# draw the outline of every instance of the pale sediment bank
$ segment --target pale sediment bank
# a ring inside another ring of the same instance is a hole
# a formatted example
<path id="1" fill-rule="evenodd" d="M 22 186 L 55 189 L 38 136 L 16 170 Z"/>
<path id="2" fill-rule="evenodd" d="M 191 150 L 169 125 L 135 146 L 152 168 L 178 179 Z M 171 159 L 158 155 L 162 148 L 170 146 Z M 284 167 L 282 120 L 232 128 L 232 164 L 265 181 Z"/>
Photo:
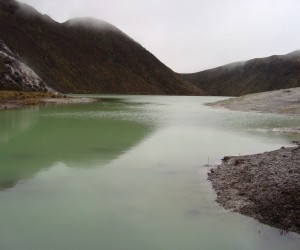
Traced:
<path id="1" fill-rule="evenodd" d="M 216 167 L 212 168 L 208 175 L 208 179 L 212 182 L 212 185 L 217 194 L 217 202 L 221 204 L 224 208 L 252 217 L 263 223 L 267 224 L 285 231 L 291 231 L 300 233 L 300 146 L 296 147 L 282 148 L 278 150 L 254 155 L 224 157 L 222 164 Z"/>
<path id="2" fill-rule="evenodd" d="M 289 89 L 285 89 L 267 92 L 246 95 L 240 97 L 232 98 L 225 100 L 207 104 L 209 106 L 224 108 L 229 108 L 227 109 L 238 111 L 270 113 L 274 113 L 294 115 L 300 115 L 300 88 L 291 88 Z"/>

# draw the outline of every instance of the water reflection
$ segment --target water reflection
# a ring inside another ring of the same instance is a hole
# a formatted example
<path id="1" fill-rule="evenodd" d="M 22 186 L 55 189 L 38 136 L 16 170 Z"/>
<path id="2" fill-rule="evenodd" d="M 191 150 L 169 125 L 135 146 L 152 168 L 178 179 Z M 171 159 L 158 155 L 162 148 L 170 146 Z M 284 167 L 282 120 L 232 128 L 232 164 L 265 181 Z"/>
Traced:
<path id="1" fill-rule="evenodd" d="M 17 184 L 17 181 L 13 180 L 8 180 L 0 182 L 0 191 L 1 191 L 12 188 L 13 187 Z"/>
<path id="2" fill-rule="evenodd" d="M 227 154 L 252 153 L 275 149 L 289 144 L 290 138 L 284 135 L 258 131 L 259 127 L 290 126 L 300 122 L 299 118 L 288 119 L 271 115 L 252 114 L 215 110 L 201 104 L 213 99 L 205 97 L 123 97 L 87 105 L 72 105 L 42 108 L 38 111 L 36 121 L 27 129 L 12 135 L 9 141 L 0 144 L 2 186 L 8 188 L 5 192 L 0 192 L 0 249 L 49 250 L 55 249 L 124 250 L 153 250 L 157 249 L 170 250 L 197 250 L 201 249 L 248 250 L 299 250 L 300 238 L 296 233 L 281 236 L 276 229 L 265 226 L 250 218 L 226 211 L 215 202 L 215 194 L 207 180 L 207 160 L 209 155 L 211 165 Z M 23 179 L 14 188 L 10 188 L 18 178 L 25 178 L 34 174 L 33 178 Z"/>
<path id="3" fill-rule="evenodd" d="M 32 106 L 34 107 L 30 107 L 16 111 L 9 110 L 5 111 L 1 111 L 0 116 L 0 144 L 5 143 L 13 136 L 17 133 L 19 133 L 29 128 L 36 122 L 38 118 L 39 106 Z"/>
<path id="4" fill-rule="evenodd" d="M 83 167 L 100 166 L 107 163 L 123 154 L 150 133 L 153 128 L 141 122 L 137 122 L 129 117 L 134 110 L 127 109 L 128 117 L 124 116 L 120 111 L 120 105 L 114 106 L 115 105 L 107 106 L 100 103 L 95 108 L 92 104 L 90 109 L 85 113 L 85 105 L 75 105 L 35 108 L 3 112 L 0 113 L 0 133 L 1 137 L 0 146 L 0 159 L 1 163 L 0 172 L 0 186 L 4 187 L 8 187 L 7 183 L 14 183 L 23 178 L 27 178 L 44 168 L 52 165 L 56 162 L 64 162 L 73 166 Z"/>

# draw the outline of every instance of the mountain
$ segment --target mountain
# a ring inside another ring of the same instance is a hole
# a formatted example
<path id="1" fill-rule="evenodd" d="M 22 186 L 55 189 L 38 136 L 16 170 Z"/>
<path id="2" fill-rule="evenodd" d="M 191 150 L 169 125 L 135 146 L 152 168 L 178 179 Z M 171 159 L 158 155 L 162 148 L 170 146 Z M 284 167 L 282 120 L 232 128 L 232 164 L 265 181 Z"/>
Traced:
<path id="1" fill-rule="evenodd" d="M 255 59 L 244 62 L 230 64 L 216 68 L 192 74 L 181 74 L 182 77 L 206 91 L 208 95 L 225 96 L 239 96 L 247 94 L 296 87 L 300 87 L 300 50 L 286 55 L 279 56 L 275 55 L 270 57 Z"/>
<path id="2" fill-rule="evenodd" d="M 203 91 L 191 83 L 183 79 L 162 63 L 143 47 L 117 28 L 103 21 L 90 18 L 73 19 L 63 23 L 57 23 L 46 15 L 42 15 L 32 7 L 13 0 L 0 0 L 0 38 L 11 51 L 18 56 L 19 60 L 33 70 L 38 77 L 51 88 L 62 93 L 109 93 L 124 94 L 201 95 Z"/>

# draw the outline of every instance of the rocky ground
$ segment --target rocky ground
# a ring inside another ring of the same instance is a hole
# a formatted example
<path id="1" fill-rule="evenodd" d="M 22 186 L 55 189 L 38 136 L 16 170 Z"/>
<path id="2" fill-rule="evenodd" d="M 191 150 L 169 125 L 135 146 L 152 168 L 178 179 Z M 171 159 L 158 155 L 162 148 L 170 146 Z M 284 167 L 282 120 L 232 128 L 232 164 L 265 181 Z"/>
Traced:
<path id="1" fill-rule="evenodd" d="M 208 106 L 228 108 L 229 109 L 239 111 L 252 111 L 266 113 L 276 113 L 296 115 L 300 115 L 300 88 L 291 88 L 289 89 L 285 89 L 267 92 L 252 94 L 247 95 L 235 98 L 231 98 L 223 101 L 219 101 L 214 103 L 207 104 Z"/>
<path id="2" fill-rule="evenodd" d="M 80 103 L 84 103 L 96 101 L 96 99 L 88 98 L 70 97 L 58 94 L 51 93 L 35 92 L 10 91 L 0 91 L 0 110 L 13 109 L 20 108 L 28 106 L 43 104 L 59 104 Z"/>
<path id="3" fill-rule="evenodd" d="M 211 169 L 208 175 L 213 187 L 217 194 L 217 202 L 221 204 L 224 208 L 252 217 L 263 223 L 279 228 L 282 232 L 289 231 L 300 233 L 300 146 L 295 147 L 283 148 L 278 150 L 255 155 L 237 156 L 229 156 L 224 157 L 221 165 Z"/>
<path id="4" fill-rule="evenodd" d="M 46 84 L 32 69 L 21 61 L 19 55 L 8 48 L 1 39 L 0 42 L 0 90 L 13 90 L 17 91 L 50 92 L 55 93 L 55 91 Z"/>

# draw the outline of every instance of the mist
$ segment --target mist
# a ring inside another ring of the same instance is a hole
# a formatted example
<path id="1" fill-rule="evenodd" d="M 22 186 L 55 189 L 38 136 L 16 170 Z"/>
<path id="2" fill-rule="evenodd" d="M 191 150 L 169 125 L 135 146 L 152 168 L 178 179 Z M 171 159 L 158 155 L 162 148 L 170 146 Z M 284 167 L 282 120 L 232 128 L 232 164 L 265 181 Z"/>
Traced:
<path id="1" fill-rule="evenodd" d="M 56 0 L 23 0 L 21 1 L 33 6 L 39 11 L 50 16 L 55 20 L 61 22 L 77 17 L 91 17 L 100 19 L 110 23 L 120 29 L 142 45 L 170 68 L 177 72 L 188 73 L 207 69 L 238 61 L 242 61 L 258 57 L 262 57 L 289 53 L 300 48 L 300 16 L 297 12 L 300 8 L 300 1 L 294 0 L 251 0 L 215 0 L 211 1 L 205 0 L 188 0 L 184 1 L 174 0 L 99 0 L 66 0 L 62 1 Z"/>
<path id="2" fill-rule="evenodd" d="M 113 30 L 118 31 L 118 29 L 114 26 L 102 20 L 90 17 L 83 17 L 79 18 L 76 18 L 70 19 L 67 21 L 65 23 L 70 26 L 82 26 L 80 27 L 88 28 L 94 30 Z"/>

